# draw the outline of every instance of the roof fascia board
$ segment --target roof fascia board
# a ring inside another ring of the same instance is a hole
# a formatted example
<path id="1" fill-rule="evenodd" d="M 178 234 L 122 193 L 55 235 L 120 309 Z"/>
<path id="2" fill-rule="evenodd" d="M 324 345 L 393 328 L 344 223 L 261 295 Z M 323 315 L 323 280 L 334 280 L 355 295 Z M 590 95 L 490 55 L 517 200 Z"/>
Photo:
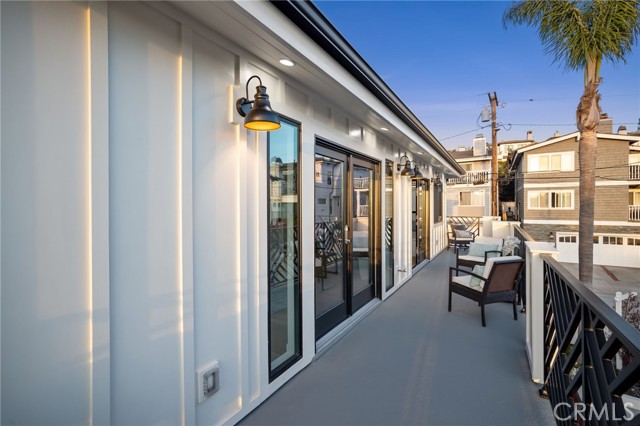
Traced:
<path id="1" fill-rule="evenodd" d="M 626 135 L 615 134 L 603 133 L 597 133 L 597 135 L 596 135 L 598 139 L 621 140 L 631 142 L 635 142 L 640 141 L 640 136 Z"/>
<path id="2" fill-rule="evenodd" d="M 326 18 L 310 1 L 282 0 L 270 0 L 272 4 L 350 74 L 354 78 L 418 136 L 418 140 L 422 140 L 437 153 L 440 161 L 445 165 L 449 165 L 454 173 L 464 174 L 464 170 L 460 168 L 456 161 L 440 143 L 437 139 L 373 70 Z"/>
<path id="3" fill-rule="evenodd" d="M 526 152 L 547 146 L 553 144 L 577 137 L 580 135 L 580 132 L 574 132 L 569 134 L 562 136 L 543 142 L 537 143 L 533 145 L 521 148 L 517 150 L 517 153 L 522 153 Z"/>

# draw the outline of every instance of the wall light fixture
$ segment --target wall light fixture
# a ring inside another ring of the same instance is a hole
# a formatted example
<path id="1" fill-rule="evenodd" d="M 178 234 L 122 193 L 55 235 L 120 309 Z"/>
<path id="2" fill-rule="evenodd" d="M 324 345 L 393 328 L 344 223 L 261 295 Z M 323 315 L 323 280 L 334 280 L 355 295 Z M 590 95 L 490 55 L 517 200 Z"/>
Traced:
<path id="1" fill-rule="evenodd" d="M 261 79 L 257 75 L 253 75 L 248 80 L 246 84 L 246 97 L 239 98 L 236 102 L 236 108 L 239 114 L 245 118 L 244 123 L 244 127 L 251 130 L 260 131 L 270 131 L 279 129 L 281 126 L 277 113 L 272 110 L 269 100 L 266 87 L 262 85 Z M 248 100 L 248 90 L 249 82 L 254 78 L 258 78 L 259 84 L 256 88 L 256 93 L 253 101 Z"/>

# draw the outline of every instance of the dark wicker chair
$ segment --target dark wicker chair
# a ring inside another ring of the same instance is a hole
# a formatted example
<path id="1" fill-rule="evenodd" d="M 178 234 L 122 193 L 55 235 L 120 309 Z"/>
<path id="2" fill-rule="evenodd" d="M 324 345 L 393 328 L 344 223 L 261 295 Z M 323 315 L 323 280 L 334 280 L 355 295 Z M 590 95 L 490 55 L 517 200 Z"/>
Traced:
<path id="1" fill-rule="evenodd" d="M 453 246 L 456 253 L 460 247 L 468 247 L 469 243 L 474 241 L 476 234 L 472 230 L 468 229 L 466 225 L 462 224 L 456 224 L 453 223 L 449 224 L 450 230 L 448 233 L 449 247 Z M 466 231 L 470 232 L 471 236 L 469 237 L 457 237 L 456 230 L 462 231 Z"/>
<path id="2" fill-rule="evenodd" d="M 485 305 L 500 302 L 512 302 L 513 308 L 514 320 L 517 320 L 516 301 L 521 272 L 525 262 L 520 256 L 507 256 L 496 258 L 489 258 L 486 264 L 484 273 L 479 275 L 467 270 L 450 267 L 449 281 L 448 310 L 451 311 L 452 299 L 452 292 L 480 303 L 481 310 L 482 326 L 486 328 L 485 311 Z M 472 277 L 478 278 L 484 285 L 482 288 L 478 286 L 472 286 L 471 281 Z M 463 274 L 454 276 L 454 271 Z"/>

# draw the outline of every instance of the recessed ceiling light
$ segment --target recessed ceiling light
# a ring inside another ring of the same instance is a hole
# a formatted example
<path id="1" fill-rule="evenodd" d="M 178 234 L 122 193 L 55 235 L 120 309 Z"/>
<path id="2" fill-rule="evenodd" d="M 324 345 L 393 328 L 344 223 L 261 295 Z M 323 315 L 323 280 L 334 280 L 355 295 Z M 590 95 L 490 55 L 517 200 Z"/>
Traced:
<path id="1" fill-rule="evenodd" d="M 294 62 L 288 59 L 284 58 L 282 60 L 281 58 L 279 62 L 283 65 L 290 67 L 294 66 Z"/>
<path id="2" fill-rule="evenodd" d="M 380 130 L 384 131 L 388 131 L 389 129 L 385 127 L 381 127 Z"/>

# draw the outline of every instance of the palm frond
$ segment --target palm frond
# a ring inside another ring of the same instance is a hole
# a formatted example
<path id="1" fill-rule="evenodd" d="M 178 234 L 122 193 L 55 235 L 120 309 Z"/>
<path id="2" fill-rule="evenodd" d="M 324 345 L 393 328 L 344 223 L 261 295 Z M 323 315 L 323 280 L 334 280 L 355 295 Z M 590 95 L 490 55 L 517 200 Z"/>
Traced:
<path id="1" fill-rule="evenodd" d="M 625 61 L 625 56 L 631 51 L 637 40 L 640 32 L 640 12 L 638 0 L 525 0 L 517 2 L 507 10 L 503 16 L 503 25 L 505 29 L 509 23 L 537 27 L 545 52 L 552 55 L 554 62 L 560 62 L 570 69 L 582 69 L 586 67 L 588 58 L 598 64 L 602 58 L 612 62 Z"/>

